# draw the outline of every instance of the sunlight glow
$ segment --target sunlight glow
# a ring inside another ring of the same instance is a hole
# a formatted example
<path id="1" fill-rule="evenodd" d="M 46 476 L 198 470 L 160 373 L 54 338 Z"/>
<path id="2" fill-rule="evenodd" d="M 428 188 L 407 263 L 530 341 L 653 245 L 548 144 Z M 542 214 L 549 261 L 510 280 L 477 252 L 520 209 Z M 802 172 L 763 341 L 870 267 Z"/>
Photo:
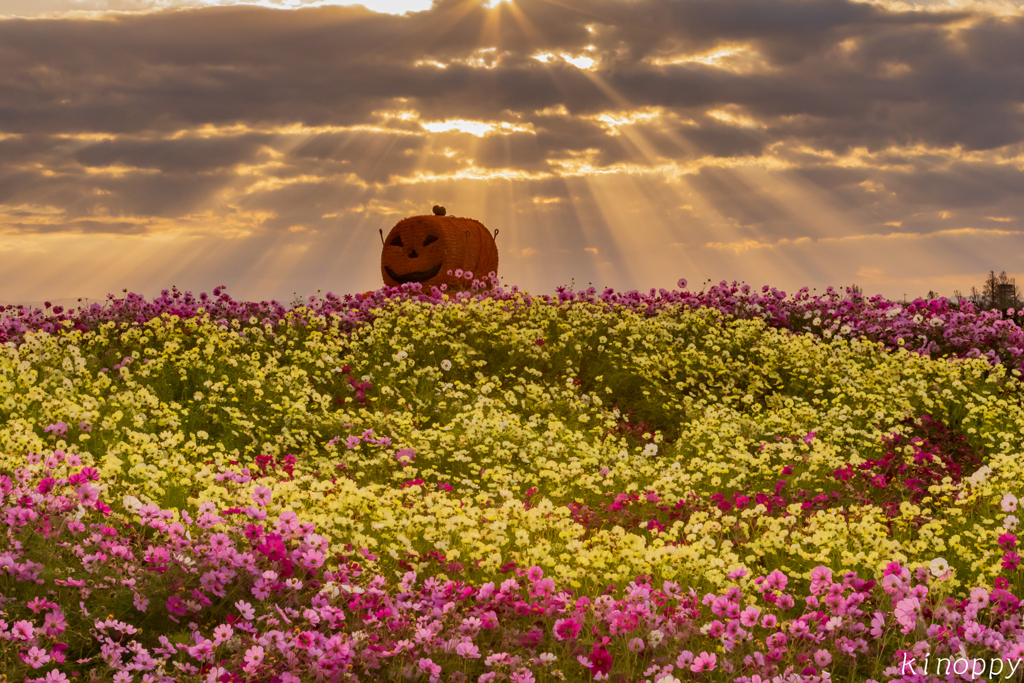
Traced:
<path id="1" fill-rule="evenodd" d="M 602 122 L 609 129 L 612 134 L 619 134 L 619 127 L 633 125 L 639 122 L 645 123 L 660 118 L 662 114 L 661 108 L 650 107 L 646 107 L 631 112 L 627 114 L 621 113 L 614 115 L 606 113 L 597 116 L 596 120 Z"/>
<path id="2" fill-rule="evenodd" d="M 594 59 L 584 56 L 574 58 L 569 56 L 563 55 L 563 59 L 578 68 L 585 69 L 591 68 L 596 63 Z"/>
<path id="3" fill-rule="evenodd" d="M 490 123 L 478 121 L 460 120 L 446 120 L 448 121 L 420 123 L 423 128 L 433 133 L 452 131 L 467 133 L 480 137 L 492 134 L 509 134 L 515 132 L 534 132 L 531 124 L 523 126 L 506 122 L 496 123 Z"/>
<path id="4" fill-rule="evenodd" d="M 740 114 L 736 114 L 722 110 L 713 110 L 705 112 L 710 116 L 723 122 L 742 127 L 753 128 L 766 128 L 765 124 L 759 122 L 748 116 Z"/>
<path id="5" fill-rule="evenodd" d="M 425 60 L 419 60 L 413 63 L 415 67 L 430 66 L 443 69 L 455 64 L 474 68 L 489 69 L 495 68 L 503 59 L 503 55 L 499 55 L 496 48 L 493 47 L 477 48 L 470 56 L 451 58 L 444 62 L 439 61 L 435 59 Z"/>
<path id="6" fill-rule="evenodd" d="M 702 53 L 664 57 L 653 57 L 643 61 L 654 66 L 665 66 L 689 64 L 699 64 L 738 73 L 747 73 L 768 68 L 768 64 L 762 56 L 754 47 L 745 45 L 735 45 L 726 47 L 719 47 Z"/>
<path id="7" fill-rule="evenodd" d="M 505 169 L 498 170 L 482 169 L 475 167 L 470 167 L 458 171 L 442 174 L 422 172 L 416 172 L 412 176 L 400 177 L 393 177 L 390 183 L 395 184 L 409 185 L 441 181 L 462 180 L 481 180 L 485 181 L 500 180 L 537 180 L 551 177 L 551 173 L 535 173 Z"/>
<path id="8" fill-rule="evenodd" d="M 551 63 L 559 58 L 572 65 L 580 69 L 592 69 L 597 62 L 594 58 L 584 55 L 576 56 L 566 53 L 560 53 L 556 54 L 549 52 L 544 52 L 533 55 L 533 58 L 544 63 Z"/>

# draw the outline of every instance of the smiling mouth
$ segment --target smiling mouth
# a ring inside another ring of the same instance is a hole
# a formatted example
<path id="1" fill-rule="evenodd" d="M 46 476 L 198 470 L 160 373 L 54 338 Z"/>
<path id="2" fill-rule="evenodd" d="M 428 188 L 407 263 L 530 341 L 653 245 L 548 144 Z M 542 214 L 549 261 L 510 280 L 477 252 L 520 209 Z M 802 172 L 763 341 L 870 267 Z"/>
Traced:
<path id="1" fill-rule="evenodd" d="M 431 269 L 408 273 L 400 275 L 396 273 L 389 267 L 385 266 L 385 269 L 389 276 L 399 283 L 422 282 L 431 279 L 439 273 L 441 266 L 440 262 Z"/>

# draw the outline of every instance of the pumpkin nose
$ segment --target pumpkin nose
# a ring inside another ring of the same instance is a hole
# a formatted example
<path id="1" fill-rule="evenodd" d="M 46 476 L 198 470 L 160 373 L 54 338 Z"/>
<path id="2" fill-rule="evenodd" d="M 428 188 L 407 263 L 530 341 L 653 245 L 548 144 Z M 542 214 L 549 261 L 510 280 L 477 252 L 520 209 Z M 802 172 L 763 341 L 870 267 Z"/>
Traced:
<path id="1" fill-rule="evenodd" d="M 416 258 L 419 256 L 414 248 L 410 253 L 409 256 L 409 258 Z"/>

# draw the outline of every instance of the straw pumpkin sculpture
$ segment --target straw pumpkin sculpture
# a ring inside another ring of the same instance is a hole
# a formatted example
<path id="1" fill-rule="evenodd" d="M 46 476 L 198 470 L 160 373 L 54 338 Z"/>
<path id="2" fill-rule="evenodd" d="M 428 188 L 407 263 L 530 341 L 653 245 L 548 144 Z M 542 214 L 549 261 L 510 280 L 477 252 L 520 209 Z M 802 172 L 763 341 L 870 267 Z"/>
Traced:
<path id="1" fill-rule="evenodd" d="M 475 279 L 483 279 L 492 271 L 497 275 L 498 265 L 498 253 L 494 238 L 483 224 L 474 219 L 446 216 L 444 207 L 434 206 L 433 215 L 423 215 L 406 218 L 396 224 L 382 242 L 381 270 L 384 283 L 390 286 L 398 286 L 405 283 L 419 282 L 425 290 L 446 283 L 450 289 L 468 289 L 472 280 L 456 276 L 456 271 L 471 272 Z"/>

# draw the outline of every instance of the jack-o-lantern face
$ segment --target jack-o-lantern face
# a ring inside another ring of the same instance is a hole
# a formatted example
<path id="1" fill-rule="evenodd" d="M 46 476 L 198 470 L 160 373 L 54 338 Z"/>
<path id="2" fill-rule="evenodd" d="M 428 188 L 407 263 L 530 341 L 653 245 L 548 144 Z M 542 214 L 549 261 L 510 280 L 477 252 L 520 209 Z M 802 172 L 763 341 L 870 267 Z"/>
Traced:
<path id="1" fill-rule="evenodd" d="M 394 226 L 384 241 L 381 260 L 382 277 L 386 285 L 396 286 L 406 283 L 419 282 L 425 289 L 445 283 L 451 289 L 468 287 L 471 281 L 455 276 L 455 270 L 470 271 L 475 279 L 482 279 L 491 271 L 497 273 L 498 258 L 497 249 L 492 236 L 482 224 L 472 219 L 432 215 L 406 218 Z"/>

